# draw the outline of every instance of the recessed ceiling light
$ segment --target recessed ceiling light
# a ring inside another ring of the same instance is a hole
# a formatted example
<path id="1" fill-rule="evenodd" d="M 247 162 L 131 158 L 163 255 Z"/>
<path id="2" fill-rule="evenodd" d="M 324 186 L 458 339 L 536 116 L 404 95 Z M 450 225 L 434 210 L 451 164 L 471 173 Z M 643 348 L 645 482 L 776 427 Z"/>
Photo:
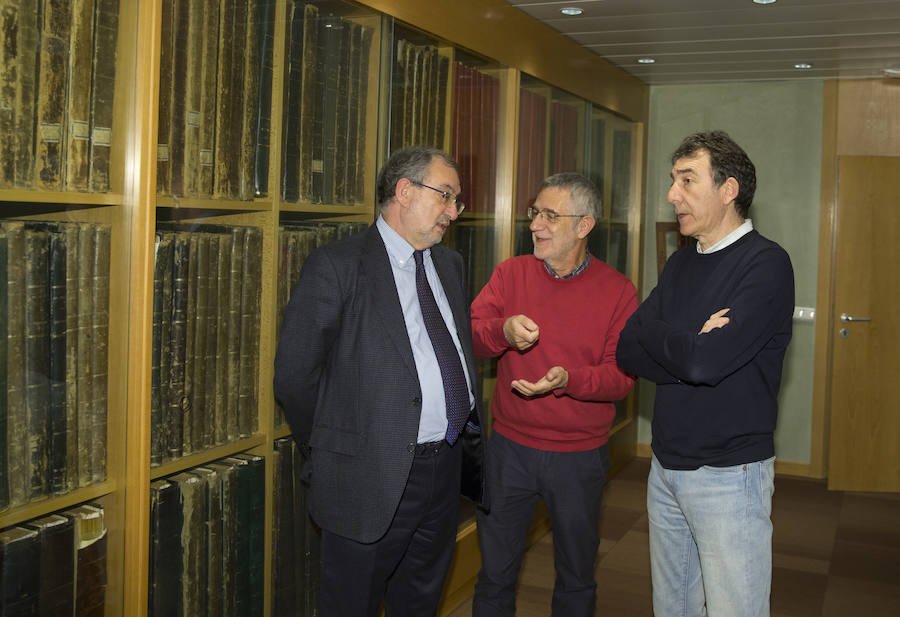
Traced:
<path id="1" fill-rule="evenodd" d="M 583 9 L 575 7 L 566 7 L 559 10 L 563 15 L 570 16 L 577 16 L 583 14 Z"/>
<path id="2" fill-rule="evenodd" d="M 655 59 L 653 58 L 646 57 L 644 58 L 640 58 L 636 61 L 641 64 L 651 64 L 655 63 Z"/>
<path id="3" fill-rule="evenodd" d="M 764 5 L 771 4 L 776 2 L 776 0 L 753 0 L 754 3 Z"/>
<path id="4" fill-rule="evenodd" d="M 811 69 L 812 65 L 808 63 L 796 63 L 794 66 L 795 69 Z"/>

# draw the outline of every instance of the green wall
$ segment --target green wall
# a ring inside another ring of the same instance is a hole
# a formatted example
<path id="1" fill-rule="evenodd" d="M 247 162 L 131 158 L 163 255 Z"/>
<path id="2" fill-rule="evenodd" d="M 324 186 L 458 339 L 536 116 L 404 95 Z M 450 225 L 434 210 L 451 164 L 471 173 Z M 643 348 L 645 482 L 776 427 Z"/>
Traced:
<path id="1" fill-rule="evenodd" d="M 796 306 L 815 307 L 818 258 L 823 90 L 822 81 L 751 82 L 651 87 L 648 132 L 648 171 L 642 282 L 641 294 L 644 298 L 657 282 L 655 225 L 657 221 L 673 221 L 672 207 L 667 202 L 671 153 L 685 136 L 699 130 L 725 129 L 747 152 L 757 169 L 757 191 L 749 213 L 755 228 L 784 247 L 790 255 L 794 269 Z M 775 438 L 777 459 L 808 464 L 810 457 L 814 344 L 814 324 L 795 320 L 793 338 L 787 354 L 780 397 L 780 411 Z M 649 445 L 655 385 L 640 379 L 639 393 L 638 441 Z"/>

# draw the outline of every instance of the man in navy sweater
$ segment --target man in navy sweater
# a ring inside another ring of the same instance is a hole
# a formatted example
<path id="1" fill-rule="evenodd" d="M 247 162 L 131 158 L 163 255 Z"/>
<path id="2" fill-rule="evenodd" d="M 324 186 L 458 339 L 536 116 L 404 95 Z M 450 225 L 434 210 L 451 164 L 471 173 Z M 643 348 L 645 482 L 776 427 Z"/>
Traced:
<path id="1" fill-rule="evenodd" d="M 680 249 L 668 260 L 657 286 L 624 326 L 617 348 L 617 361 L 623 370 L 657 383 L 652 433 L 652 459 L 647 492 L 654 613 L 659 616 L 768 617 L 771 580 L 771 500 L 774 488 L 774 433 L 783 360 L 791 335 L 794 294 L 793 273 L 789 257 L 780 246 L 757 233 L 747 215 L 756 188 L 755 168 L 746 153 L 723 131 L 689 135 L 673 154 L 672 185 L 668 194 L 682 235 L 694 237 L 698 245 Z"/>

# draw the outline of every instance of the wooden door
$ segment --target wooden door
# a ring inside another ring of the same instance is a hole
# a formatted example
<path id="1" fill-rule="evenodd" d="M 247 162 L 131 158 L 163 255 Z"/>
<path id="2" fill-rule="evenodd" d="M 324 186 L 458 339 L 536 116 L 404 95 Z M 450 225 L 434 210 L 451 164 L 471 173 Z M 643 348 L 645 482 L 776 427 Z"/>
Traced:
<path id="1" fill-rule="evenodd" d="M 842 156 L 839 160 L 835 255 L 834 320 L 832 368 L 830 376 L 831 405 L 830 412 L 829 489 L 879 491 L 900 491 L 900 304 L 900 157 Z"/>

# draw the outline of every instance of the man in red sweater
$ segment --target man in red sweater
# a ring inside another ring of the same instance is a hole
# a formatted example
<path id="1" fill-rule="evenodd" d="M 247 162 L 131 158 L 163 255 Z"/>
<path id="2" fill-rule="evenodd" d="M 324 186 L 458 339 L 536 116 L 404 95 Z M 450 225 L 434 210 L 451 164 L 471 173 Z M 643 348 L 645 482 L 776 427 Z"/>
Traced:
<path id="1" fill-rule="evenodd" d="M 626 397 L 634 381 L 617 367 L 615 353 L 620 331 L 637 306 L 637 291 L 629 279 L 587 252 L 588 236 L 601 215 L 601 197 L 595 185 L 577 173 L 560 173 L 545 179 L 534 205 L 529 211 L 535 254 L 515 257 L 500 264 L 471 306 L 472 328 L 476 356 L 499 357 L 497 384 L 492 402 L 493 426 L 488 445 L 488 490 L 491 495 L 490 513 L 478 512 L 478 529 L 483 561 L 474 596 L 473 617 L 514 616 L 515 590 L 527 533 L 538 502 L 542 497 L 549 512 L 554 535 L 556 579 L 551 610 L 555 617 L 594 616 L 595 596 L 594 565 L 599 542 L 598 527 L 602 492 L 609 466 L 607 443 L 615 412 L 613 401 Z"/>

